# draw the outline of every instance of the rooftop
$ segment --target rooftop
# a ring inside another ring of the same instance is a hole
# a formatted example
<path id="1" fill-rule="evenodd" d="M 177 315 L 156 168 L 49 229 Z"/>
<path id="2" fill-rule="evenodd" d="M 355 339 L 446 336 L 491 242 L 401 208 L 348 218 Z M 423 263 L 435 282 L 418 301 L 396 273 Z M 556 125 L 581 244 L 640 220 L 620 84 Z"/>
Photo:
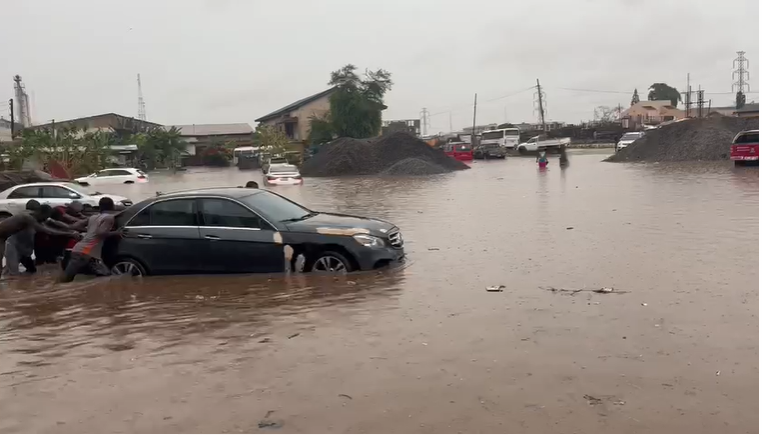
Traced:
<path id="1" fill-rule="evenodd" d="M 332 93 L 337 87 L 331 87 L 331 88 L 305 98 L 296 101 L 284 107 L 259 118 L 254 121 L 257 122 L 262 122 L 270 119 L 275 118 L 288 113 L 302 106 Z"/>
<path id="2" fill-rule="evenodd" d="M 247 134 L 252 134 L 254 131 L 248 123 L 233 123 L 229 124 L 202 124 L 180 125 L 168 126 L 165 128 L 177 127 L 180 131 L 181 136 L 205 136 L 224 135 Z"/>

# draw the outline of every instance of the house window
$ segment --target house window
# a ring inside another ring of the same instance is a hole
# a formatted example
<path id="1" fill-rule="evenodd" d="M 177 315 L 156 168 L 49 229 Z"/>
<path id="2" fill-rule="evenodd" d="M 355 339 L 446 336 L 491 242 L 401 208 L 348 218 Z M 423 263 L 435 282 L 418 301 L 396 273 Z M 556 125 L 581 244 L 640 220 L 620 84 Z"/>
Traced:
<path id="1" fill-rule="evenodd" d="M 296 124 L 294 123 L 286 123 L 285 126 L 285 135 L 290 139 L 296 139 L 295 134 L 296 128 Z"/>

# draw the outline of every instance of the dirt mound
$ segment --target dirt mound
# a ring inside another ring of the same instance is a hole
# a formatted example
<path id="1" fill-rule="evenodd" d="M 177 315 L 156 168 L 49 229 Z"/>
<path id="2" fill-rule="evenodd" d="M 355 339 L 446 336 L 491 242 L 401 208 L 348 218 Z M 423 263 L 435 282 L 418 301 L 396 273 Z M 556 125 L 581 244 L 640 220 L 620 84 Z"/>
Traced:
<path id="1" fill-rule="evenodd" d="M 301 169 L 302 175 L 309 177 L 330 177 L 346 175 L 374 175 L 383 173 L 405 160 L 414 159 L 393 169 L 393 175 L 425 175 L 469 168 L 466 164 L 448 157 L 442 150 L 434 149 L 424 142 L 406 133 L 397 132 L 377 139 L 363 139 L 341 138 L 323 146 L 317 154 L 305 162 Z M 439 172 L 430 172 L 436 169 Z"/>
<path id="2" fill-rule="evenodd" d="M 647 131 L 645 135 L 621 151 L 606 160 L 613 162 L 648 161 L 696 161 L 727 160 L 729 155 L 732 140 L 738 132 L 749 129 L 758 129 L 758 119 L 731 117 L 712 117 L 714 118 L 691 119 L 674 123 L 655 129 Z"/>
<path id="3" fill-rule="evenodd" d="M 394 164 L 383 172 L 382 175 L 429 175 L 446 173 L 450 171 L 441 166 L 431 162 L 417 158 L 406 158 Z"/>

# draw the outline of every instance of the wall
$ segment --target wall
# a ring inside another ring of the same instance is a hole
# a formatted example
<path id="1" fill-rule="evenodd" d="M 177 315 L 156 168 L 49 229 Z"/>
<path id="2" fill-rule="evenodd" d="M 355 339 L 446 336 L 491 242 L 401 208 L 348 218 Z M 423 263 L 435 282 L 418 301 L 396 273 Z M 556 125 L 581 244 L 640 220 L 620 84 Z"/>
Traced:
<path id="1" fill-rule="evenodd" d="M 310 118 L 314 116 L 319 117 L 325 116 L 330 110 L 330 95 L 327 95 L 309 103 L 291 112 L 290 116 L 298 118 L 297 127 L 297 135 L 296 139 L 300 141 L 306 140 L 309 134 L 310 128 Z"/>

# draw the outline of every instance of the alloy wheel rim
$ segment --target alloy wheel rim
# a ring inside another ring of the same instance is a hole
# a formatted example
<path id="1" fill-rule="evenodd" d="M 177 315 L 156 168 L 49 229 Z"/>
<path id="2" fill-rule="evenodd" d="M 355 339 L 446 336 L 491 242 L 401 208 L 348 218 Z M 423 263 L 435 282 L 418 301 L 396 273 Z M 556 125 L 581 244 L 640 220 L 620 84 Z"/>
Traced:
<path id="1" fill-rule="evenodd" d="M 118 263 L 112 267 L 112 274 L 117 275 L 127 275 L 135 277 L 139 277 L 143 275 L 142 274 L 139 268 L 134 264 L 130 262 L 122 262 Z"/>
<path id="2" fill-rule="evenodd" d="M 324 256 L 317 259 L 313 268 L 316 271 L 338 273 L 346 273 L 347 269 L 343 261 L 336 257 L 332 256 Z"/>

